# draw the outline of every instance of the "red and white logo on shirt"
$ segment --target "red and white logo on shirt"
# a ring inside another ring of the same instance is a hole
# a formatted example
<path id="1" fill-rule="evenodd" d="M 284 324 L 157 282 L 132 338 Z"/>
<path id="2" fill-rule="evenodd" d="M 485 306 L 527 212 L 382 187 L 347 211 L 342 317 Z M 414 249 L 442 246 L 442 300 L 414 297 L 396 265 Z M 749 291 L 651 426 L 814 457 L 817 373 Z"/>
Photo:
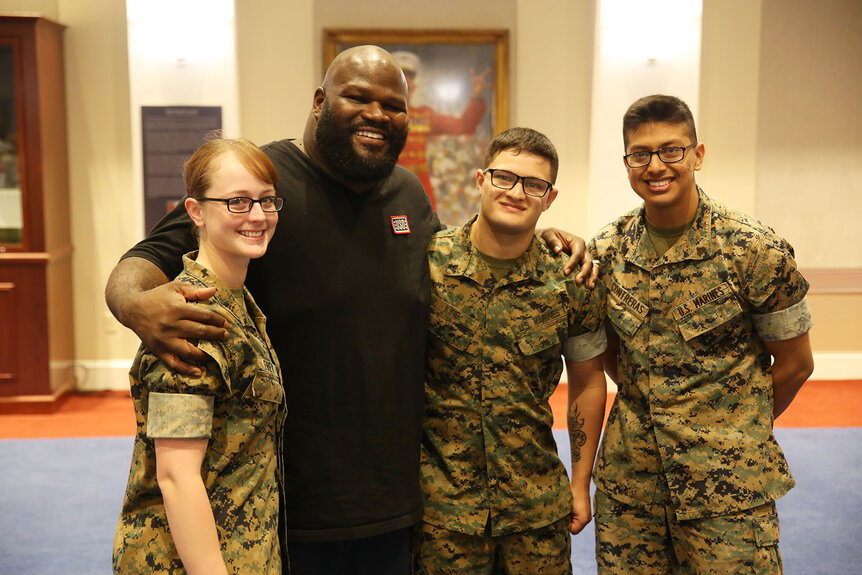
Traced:
<path id="1" fill-rule="evenodd" d="M 410 230 L 408 220 L 406 215 L 401 215 L 399 216 L 391 216 L 391 223 L 394 234 L 410 234 Z"/>

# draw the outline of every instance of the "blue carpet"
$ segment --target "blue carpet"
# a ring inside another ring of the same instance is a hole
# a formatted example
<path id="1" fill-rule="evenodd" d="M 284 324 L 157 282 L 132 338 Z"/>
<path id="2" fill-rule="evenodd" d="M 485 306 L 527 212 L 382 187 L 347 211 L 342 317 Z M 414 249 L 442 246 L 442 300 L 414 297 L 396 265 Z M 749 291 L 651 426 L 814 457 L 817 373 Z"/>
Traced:
<path id="1" fill-rule="evenodd" d="M 0 440 L 0 556 L 0 573 L 20 575 L 104 575 L 112 573 L 111 560 L 113 537 L 128 477 L 132 446 L 132 437 L 36 440 Z"/>
<path id="2" fill-rule="evenodd" d="M 113 438 L 37 440 L 0 440 L 0 572 L 18 575 L 107 575 L 111 573 L 111 551 L 114 531 L 128 475 L 132 437 Z M 798 484 L 796 488 L 778 502 L 781 524 L 781 549 L 787 575 L 839 575 L 857 573 L 862 557 L 862 546 L 857 542 L 862 505 L 862 428 L 839 429 L 777 429 L 776 434 L 785 451 Z M 573 566 L 576 575 L 595 573 L 593 523 L 573 539 Z M 569 453 L 566 432 L 558 430 L 555 434 L 561 454 Z"/>

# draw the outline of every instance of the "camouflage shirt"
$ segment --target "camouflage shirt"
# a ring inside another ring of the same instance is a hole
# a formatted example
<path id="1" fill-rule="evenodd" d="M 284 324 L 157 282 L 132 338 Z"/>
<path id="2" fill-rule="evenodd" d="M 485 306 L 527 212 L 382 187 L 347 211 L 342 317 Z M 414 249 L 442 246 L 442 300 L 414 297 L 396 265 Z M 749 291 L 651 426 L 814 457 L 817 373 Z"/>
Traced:
<path id="1" fill-rule="evenodd" d="M 203 376 L 193 379 L 176 374 L 142 346 L 137 353 L 130 374 L 137 426 L 130 474 L 123 506 L 115 535 L 113 564 L 115 573 L 186 573 L 171 537 L 161 492 L 157 482 L 154 438 L 210 439 L 200 472 L 211 503 L 223 556 L 229 573 L 281 574 L 279 526 L 280 469 L 277 444 L 285 411 L 280 368 L 265 331 L 265 319 L 247 290 L 228 290 L 210 271 L 193 261 L 194 253 L 184 256 L 184 270 L 176 279 L 195 286 L 216 287 L 216 293 L 209 301 L 198 304 L 225 317 L 230 322 L 228 338 L 219 342 L 201 341 L 197 345 L 210 357 L 199 365 Z"/>
<path id="2" fill-rule="evenodd" d="M 421 460 L 426 523 L 468 534 L 483 534 L 490 517 L 491 534 L 497 536 L 545 526 L 571 513 L 572 497 L 565 469 L 559 458 L 551 429 L 552 413 L 548 401 L 562 374 L 562 354 L 578 362 L 596 356 L 604 350 L 604 336 L 598 345 L 594 331 L 602 326 L 604 303 L 599 291 L 589 291 L 562 274 L 561 258 L 552 254 L 535 236 L 529 248 L 499 282 L 494 280 L 487 265 L 472 245 L 469 235 L 472 220 L 466 226 L 437 233 L 429 244 L 428 257 L 433 288 L 426 359 L 426 401 Z"/>
<path id="3" fill-rule="evenodd" d="M 610 414 L 594 475 L 597 487 L 625 504 L 646 505 L 668 497 L 679 520 L 718 515 L 757 506 L 784 495 L 794 484 L 784 457 L 773 435 L 771 357 L 762 342 L 786 340 L 806 333 L 812 325 L 805 296 L 809 285 L 796 268 L 792 247 L 762 223 L 710 200 L 701 190 L 695 224 L 661 257 L 657 256 L 645 231 L 643 209 L 634 210 L 601 230 L 589 246 L 601 263 L 602 281 L 608 287 L 607 316 L 621 342 L 617 362 L 619 392 Z"/>

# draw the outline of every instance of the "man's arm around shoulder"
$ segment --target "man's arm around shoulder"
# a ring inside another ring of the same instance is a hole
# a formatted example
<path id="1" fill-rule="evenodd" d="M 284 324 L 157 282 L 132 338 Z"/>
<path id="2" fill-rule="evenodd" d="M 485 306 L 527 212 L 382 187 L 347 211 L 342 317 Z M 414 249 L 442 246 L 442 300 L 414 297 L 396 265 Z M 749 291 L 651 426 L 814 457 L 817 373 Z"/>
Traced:
<path id="1" fill-rule="evenodd" d="M 213 295 L 215 289 L 197 287 L 175 281 L 170 281 L 156 265 L 143 258 L 129 257 L 120 261 L 110 275 L 105 292 L 107 305 L 117 320 L 136 333 L 144 345 L 172 369 L 189 376 L 199 377 L 201 370 L 184 362 L 202 360 L 206 356 L 188 339 L 224 339 L 227 335 L 225 319 L 213 312 L 192 304 L 187 301 L 206 299 Z"/>

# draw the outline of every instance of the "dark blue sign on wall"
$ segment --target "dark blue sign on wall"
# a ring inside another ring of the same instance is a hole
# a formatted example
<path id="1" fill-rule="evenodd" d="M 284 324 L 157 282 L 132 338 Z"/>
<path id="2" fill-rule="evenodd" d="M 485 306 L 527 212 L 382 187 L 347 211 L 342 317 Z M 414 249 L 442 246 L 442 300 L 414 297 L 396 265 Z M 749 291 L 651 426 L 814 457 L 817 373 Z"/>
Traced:
<path id="1" fill-rule="evenodd" d="M 185 188 L 182 178 L 182 171 L 184 163 L 212 132 L 222 128 L 222 107 L 190 106 L 142 106 L 143 168 L 144 180 L 145 218 L 146 230 L 150 230 L 165 214 L 182 202 L 185 195 Z"/>

